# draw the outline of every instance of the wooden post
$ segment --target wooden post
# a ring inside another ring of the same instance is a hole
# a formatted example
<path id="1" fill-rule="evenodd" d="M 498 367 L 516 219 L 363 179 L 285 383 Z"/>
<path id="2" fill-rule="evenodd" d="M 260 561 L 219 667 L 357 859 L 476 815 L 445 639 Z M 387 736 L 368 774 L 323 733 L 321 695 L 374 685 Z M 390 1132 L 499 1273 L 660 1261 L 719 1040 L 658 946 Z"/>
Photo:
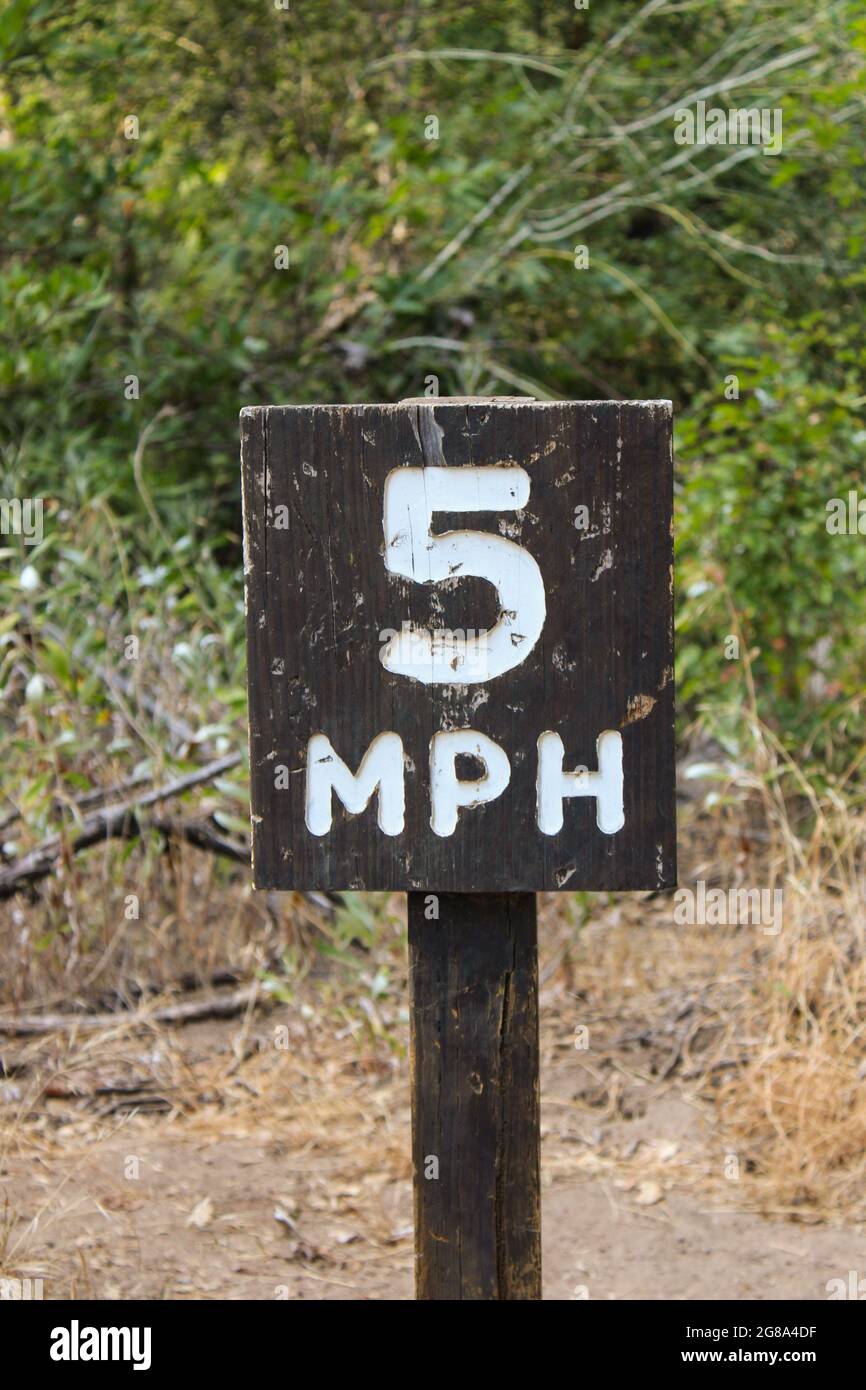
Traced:
<path id="1" fill-rule="evenodd" d="M 669 402 L 537 402 L 525 399 L 419 398 L 392 405 L 245 408 L 241 417 L 248 650 L 253 867 L 257 888 L 408 892 L 417 1281 L 418 1299 L 531 1300 L 541 1298 L 536 891 L 624 891 L 675 886 L 671 412 Z"/>
<path id="2" fill-rule="evenodd" d="M 541 1298 L 538 1004 L 535 894 L 426 894 L 409 893 L 409 956 L 416 1283 L 418 1300 L 536 1300 Z"/>

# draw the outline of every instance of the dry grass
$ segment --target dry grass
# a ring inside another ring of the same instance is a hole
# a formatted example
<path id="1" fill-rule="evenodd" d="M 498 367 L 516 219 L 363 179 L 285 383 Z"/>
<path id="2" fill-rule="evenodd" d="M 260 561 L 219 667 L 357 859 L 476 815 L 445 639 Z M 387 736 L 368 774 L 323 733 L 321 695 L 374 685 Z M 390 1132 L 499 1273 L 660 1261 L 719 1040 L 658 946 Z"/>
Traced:
<path id="1" fill-rule="evenodd" d="M 863 1219 L 866 1160 L 866 962 L 862 916 L 862 824 L 839 798 L 815 795 L 765 732 L 755 726 L 748 770 L 729 764 L 713 788 L 716 805 L 694 798 L 682 817 L 681 884 L 783 888 L 784 924 L 776 937 L 753 926 L 677 927 L 672 897 L 551 895 L 541 902 L 541 955 L 546 1171 L 552 1181 L 605 1172 L 622 1188 L 649 1182 L 715 1188 L 729 1202 L 802 1220 Z M 336 922 L 321 917 L 298 897 L 251 895 L 243 878 L 189 847 L 178 847 L 171 860 L 141 845 L 89 855 L 62 890 L 83 929 L 52 932 L 63 898 L 2 906 L 6 1008 L 136 1008 L 136 1029 L 122 1011 L 113 1030 L 1 1042 L 7 1102 L 0 1109 L 0 1158 L 65 1154 L 70 1164 L 120 1125 L 181 1125 L 204 1141 L 248 1134 L 282 1146 L 304 1206 L 371 1221 L 370 1185 L 409 1179 L 405 956 L 400 899 L 375 901 L 373 924 L 351 912 Z M 177 1031 L 141 1022 L 141 1013 L 228 968 L 241 981 L 257 977 L 273 990 L 274 1011 L 255 1010 L 226 1027 L 199 1025 Z M 690 1095 L 709 1119 L 712 1142 L 704 1148 L 622 1140 L 616 1123 L 638 1114 L 648 1088 Z M 404 1247 L 405 1235 L 385 1226 L 366 1232 L 374 1248 Z M 143 912 L 138 922 L 124 922 L 121 904 L 137 883 Z M 591 1045 L 575 1059 L 574 1029 L 588 1026 Z M 725 1181 L 724 1159 L 736 1154 L 740 1181 Z M 28 1243 L 17 1232 L 14 1264 L 23 1269 Z M 586 1118 L 601 1125 L 605 1137 L 588 1144 Z M 40 932 L 51 936 L 41 952 L 31 949 Z"/>
<path id="2" fill-rule="evenodd" d="M 756 1209 L 802 1219 L 863 1219 L 866 1214 L 866 937 L 864 930 L 864 851 L 866 825 L 852 792 L 861 759 L 819 792 L 752 713 L 746 728 L 746 770 L 730 763 L 715 793 L 725 808 L 717 814 L 718 834 L 712 857 L 716 880 L 729 886 L 732 863 L 749 885 L 782 889 L 783 925 L 776 935 L 740 928 L 752 937 L 742 951 L 743 971 L 719 1045 L 733 1063 L 720 1073 L 708 1067 L 702 1079 L 706 1093 L 715 1094 L 720 1132 L 744 1169 L 742 1193 Z"/>
<path id="3" fill-rule="evenodd" d="M 746 1162 L 752 1198 L 762 1209 L 816 1217 L 865 1217 L 866 1205 L 866 978 L 861 900 L 850 878 L 836 882 L 818 865 L 840 864 L 834 833 L 839 827 L 828 821 L 823 828 L 825 839 L 811 846 L 809 856 L 784 878 L 785 916 L 781 933 L 759 949 L 751 982 L 740 1000 L 728 1035 L 755 1037 L 753 1055 L 731 1073 L 718 1096 L 720 1124 Z"/>

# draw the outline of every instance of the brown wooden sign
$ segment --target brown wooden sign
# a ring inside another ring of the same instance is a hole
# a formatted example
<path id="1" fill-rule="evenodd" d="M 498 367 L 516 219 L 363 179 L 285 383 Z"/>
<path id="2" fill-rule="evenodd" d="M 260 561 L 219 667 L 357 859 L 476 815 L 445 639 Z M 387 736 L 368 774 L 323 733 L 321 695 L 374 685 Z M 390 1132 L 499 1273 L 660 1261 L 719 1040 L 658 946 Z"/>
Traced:
<path id="1" fill-rule="evenodd" d="M 393 405 L 246 408 L 241 417 L 247 604 L 254 877 L 257 888 L 469 891 L 650 889 L 675 884 L 671 410 L 668 402 L 441 401 L 434 398 Z"/>

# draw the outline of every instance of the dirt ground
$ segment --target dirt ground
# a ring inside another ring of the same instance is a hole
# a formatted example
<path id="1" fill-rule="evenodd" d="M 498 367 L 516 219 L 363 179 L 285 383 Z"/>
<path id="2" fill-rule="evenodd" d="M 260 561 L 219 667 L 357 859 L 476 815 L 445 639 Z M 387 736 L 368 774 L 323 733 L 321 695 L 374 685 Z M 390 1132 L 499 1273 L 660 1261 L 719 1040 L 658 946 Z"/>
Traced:
<path id="1" fill-rule="evenodd" d="M 176 1027 L 47 1037 L 5 1044 L 0 1189 L 7 1210 L 0 1240 L 3 1273 L 43 1278 L 45 1297 L 213 1299 L 408 1299 L 412 1297 L 411 1183 L 405 1013 L 399 1011 L 386 1031 L 374 1015 L 367 1031 L 326 1003 L 313 981 L 290 1002 L 248 1011 L 243 1017 Z M 825 1299 L 827 1282 L 866 1266 L 863 1226 L 830 1226 L 793 1211 L 759 1214 L 745 1167 L 725 1145 L 706 1085 L 708 1046 L 717 1048 L 708 1070 L 724 1077 L 726 1040 L 713 1015 L 746 945 L 738 935 L 696 943 L 690 956 L 671 931 L 670 899 L 633 905 L 631 920 L 617 907 L 605 909 L 583 934 L 574 960 L 555 924 L 542 929 L 542 1144 L 544 1289 L 546 1299 Z M 589 1026 L 589 1046 L 575 1046 L 581 1026 Z M 624 982 L 621 994 L 608 988 L 611 978 Z"/>
<path id="2" fill-rule="evenodd" d="M 215 1139 L 168 1133 L 165 1125 L 141 1121 L 91 1146 L 68 1176 L 43 1163 L 25 1174 L 11 1164 L 3 1180 L 11 1201 L 24 1213 L 42 1213 L 27 1249 L 29 1270 L 57 1271 L 45 1281 L 47 1297 L 241 1299 L 408 1299 L 412 1297 L 411 1184 L 400 1172 L 383 1172 L 361 1183 L 313 1182 L 304 1170 L 303 1156 L 283 1154 L 278 1140 L 256 1131 Z M 746 1213 L 678 1191 L 674 1178 L 664 1185 L 663 1197 L 646 1207 L 640 1185 L 627 1191 L 613 1174 L 561 1182 L 548 1169 L 543 1199 L 544 1295 L 546 1299 L 826 1299 L 826 1282 L 863 1267 L 864 1239 L 856 1231 L 792 1225 Z M 646 1132 L 652 1145 L 672 1145 L 694 1133 L 700 1122 L 688 1102 L 672 1097 L 650 1106 L 644 1118 L 621 1127 L 626 1146 Z M 141 1161 L 141 1178 L 133 1184 L 122 1176 L 132 1149 Z M 605 1166 L 590 1141 L 581 1152 L 588 1173 Z"/>

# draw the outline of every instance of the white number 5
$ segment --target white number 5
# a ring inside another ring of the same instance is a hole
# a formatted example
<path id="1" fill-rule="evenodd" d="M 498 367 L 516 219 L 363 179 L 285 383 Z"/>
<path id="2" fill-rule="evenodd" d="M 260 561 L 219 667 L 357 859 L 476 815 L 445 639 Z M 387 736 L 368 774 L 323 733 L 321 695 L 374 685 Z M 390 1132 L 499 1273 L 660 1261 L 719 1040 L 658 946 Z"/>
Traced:
<path id="1" fill-rule="evenodd" d="M 385 565 L 389 572 L 429 585 L 467 576 L 483 577 L 497 589 L 500 613 L 493 628 L 470 635 L 444 631 L 404 630 L 391 638 L 381 652 L 381 662 L 389 672 L 405 675 L 426 684 L 484 683 L 509 671 L 527 658 L 541 634 L 546 612 L 543 579 L 536 561 L 525 549 L 501 535 L 469 530 L 431 534 L 432 517 L 436 511 L 461 512 L 517 510 L 527 505 L 531 483 L 528 474 L 517 466 L 483 466 L 479 467 L 410 467 L 393 470 L 386 480 L 384 499 Z"/>

